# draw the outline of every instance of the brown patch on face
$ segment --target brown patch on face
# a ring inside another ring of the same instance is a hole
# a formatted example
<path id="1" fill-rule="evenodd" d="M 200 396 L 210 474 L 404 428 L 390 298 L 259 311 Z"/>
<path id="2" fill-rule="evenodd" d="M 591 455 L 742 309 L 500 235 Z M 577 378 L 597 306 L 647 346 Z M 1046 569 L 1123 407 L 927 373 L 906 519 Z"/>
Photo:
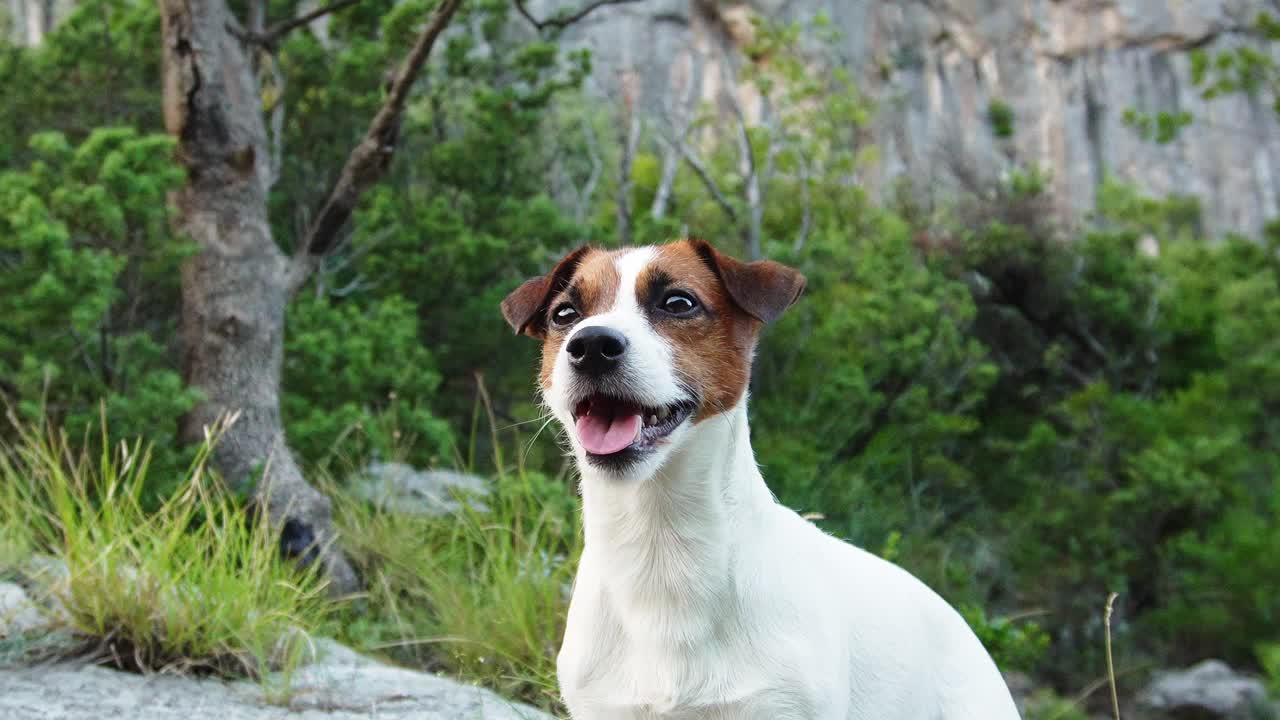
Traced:
<path id="1" fill-rule="evenodd" d="M 637 303 L 647 312 L 654 329 L 672 345 L 676 373 L 681 380 L 699 394 L 699 405 L 694 415 L 694 424 L 731 409 L 741 399 L 749 383 L 751 359 L 761 322 L 740 308 L 734 301 L 716 272 L 691 241 L 679 241 L 658 248 L 657 256 L 640 274 L 636 282 Z M 666 295 L 674 290 L 692 294 L 702 310 L 687 318 L 673 317 L 662 312 L 659 308 Z"/>
<path id="2" fill-rule="evenodd" d="M 571 303 L 583 318 L 609 311 L 616 299 L 620 278 L 614 262 L 617 253 L 593 249 L 580 259 L 572 275 L 562 290 L 551 298 L 547 308 L 546 329 L 542 350 L 542 359 L 539 379 L 544 390 L 551 387 L 551 377 L 559 349 L 572 328 L 557 328 L 550 315 L 565 302 Z"/>

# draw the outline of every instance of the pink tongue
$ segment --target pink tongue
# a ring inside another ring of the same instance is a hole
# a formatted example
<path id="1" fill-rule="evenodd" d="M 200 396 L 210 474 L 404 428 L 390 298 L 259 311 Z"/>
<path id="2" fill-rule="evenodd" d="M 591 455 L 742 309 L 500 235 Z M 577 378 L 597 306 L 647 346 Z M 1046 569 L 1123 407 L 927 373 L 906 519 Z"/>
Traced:
<path id="1" fill-rule="evenodd" d="M 616 453 L 628 447 L 636 438 L 641 422 L 641 415 L 635 414 L 611 417 L 596 415 L 588 413 L 579 417 L 576 422 L 576 429 L 580 441 L 588 453 L 599 455 L 606 455 Z"/>

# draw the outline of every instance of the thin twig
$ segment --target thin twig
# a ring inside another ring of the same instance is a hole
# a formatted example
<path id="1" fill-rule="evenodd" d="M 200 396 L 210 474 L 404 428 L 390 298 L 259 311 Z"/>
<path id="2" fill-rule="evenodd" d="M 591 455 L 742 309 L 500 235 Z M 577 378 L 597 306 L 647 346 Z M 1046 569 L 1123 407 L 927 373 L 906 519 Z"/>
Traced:
<path id="1" fill-rule="evenodd" d="M 736 212 L 732 205 L 720 189 L 706 167 L 701 161 L 683 141 L 676 141 L 678 149 L 688 164 L 698 177 L 736 229 L 740 229 L 740 223 Z"/>
<path id="2" fill-rule="evenodd" d="M 282 37 L 290 32 L 319 18 L 358 4 L 361 0 L 337 0 L 337 1 L 286 21 L 279 22 L 266 29 L 262 34 L 260 40 L 264 45 L 272 46 Z"/>
<path id="3" fill-rule="evenodd" d="M 1111 621 L 1114 602 L 1119 594 L 1112 591 L 1107 598 L 1104 611 L 1105 648 L 1107 672 L 1113 710 L 1115 720 L 1121 720 L 1112 651 L 1111 630 Z"/>
<path id="4" fill-rule="evenodd" d="M 518 12 L 532 25 L 539 31 L 551 27 L 562 29 L 582 20 L 601 7 L 609 5 L 620 5 L 642 2 L 645 0 L 597 0 L 587 5 L 578 11 L 567 15 L 562 14 L 541 20 L 535 19 L 525 6 L 525 0 L 514 0 L 514 4 Z"/>
<path id="5" fill-rule="evenodd" d="M 745 191 L 748 212 L 747 241 L 748 258 L 753 261 L 761 259 L 763 254 L 762 241 L 763 199 L 759 175 L 756 164 L 745 114 L 737 97 L 738 79 L 732 57 L 725 51 L 720 66 L 724 97 L 727 99 L 737 123 L 737 138 L 741 173 L 744 177 Z"/>

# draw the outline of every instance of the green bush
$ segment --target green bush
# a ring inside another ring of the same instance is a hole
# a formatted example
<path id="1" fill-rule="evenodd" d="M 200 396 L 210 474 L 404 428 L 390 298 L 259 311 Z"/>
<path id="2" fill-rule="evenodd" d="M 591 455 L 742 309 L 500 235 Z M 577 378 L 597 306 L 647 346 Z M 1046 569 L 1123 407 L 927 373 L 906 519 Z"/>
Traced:
<path id="1" fill-rule="evenodd" d="M 1015 117 L 1012 108 L 1005 102 L 999 99 L 994 99 L 988 104 L 987 119 L 993 133 L 997 138 L 1004 139 L 1011 138 L 1013 134 Z"/>
<path id="2" fill-rule="evenodd" d="M 308 296 L 292 303 L 288 315 L 283 382 L 282 410 L 291 446 L 309 460 L 322 461 L 341 446 L 343 453 L 364 457 L 396 458 L 426 466 L 452 462 L 451 432 L 447 424 L 430 411 L 441 377 L 431 352 L 421 345 L 417 332 L 418 316 L 415 307 L 395 296 L 364 306 Z"/>
<path id="3" fill-rule="evenodd" d="M 31 137 L 31 161 L 27 169 L 0 171 L 0 250 L 6 267 L 0 278 L 0 392 L 29 423 L 50 420 L 77 435 L 104 419 L 126 437 L 145 435 L 156 447 L 155 481 L 160 489 L 171 488 L 189 455 L 176 449 L 177 418 L 194 404 L 197 395 L 184 387 L 167 346 L 175 330 L 178 298 L 177 265 L 188 249 L 169 234 L 166 196 L 183 178 L 170 159 L 174 142 L 166 136 L 141 135 L 127 128 L 94 129 L 78 146 L 56 131 Z"/>

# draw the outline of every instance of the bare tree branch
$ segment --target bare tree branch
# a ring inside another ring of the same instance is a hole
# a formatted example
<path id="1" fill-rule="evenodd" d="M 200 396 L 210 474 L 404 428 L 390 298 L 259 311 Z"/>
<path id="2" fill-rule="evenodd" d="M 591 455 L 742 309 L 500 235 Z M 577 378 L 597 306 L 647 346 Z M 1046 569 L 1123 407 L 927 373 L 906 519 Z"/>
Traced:
<path id="1" fill-rule="evenodd" d="M 270 129 L 267 188 L 271 188 L 277 183 L 282 173 L 284 148 L 285 76 L 280 65 L 279 59 L 274 53 L 266 53 L 274 92 L 274 99 L 269 109 L 270 115 Z"/>
<path id="2" fill-rule="evenodd" d="M 632 243 L 632 226 L 631 195 L 633 184 L 633 164 L 640 136 L 641 124 L 638 115 L 633 112 L 628 112 L 627 121 L 619 128 L 619 137 L 622 147 L 622 155 L 620 163 L 620 179 L 617 194 L 617 214 L 619 235 L 621 244 L 628 245 Z"/>
<path id="3" fill-rule="evenodd" d="M 746 231 L 747 250 L 748 258 L 753 261 L 763 258 L 762 242 L 763 198 L 758 174 L 745 116 L 736 95 L 737 83 L 736 73 L 729 53 L 725 51 L 721 67 L 721 73 L 726 97 L 737 122 L 737 137 L 739 152 L 740 170 L 744 176 L 746 201 L 748 209 L 748 223 Z"/>
<path id="4" fill-rule="evenodd" d="M 265 47 L 271 48 L 286 34 L 319 18 L 358 4 L 361 0 L 337 0 L 331 4 L 320 7 L 291 19 L 274 24 L 251 38 Z"/>
<path id="5" fill-rule="evenodd" d="M 734 207 L 720 189 L 706 167 L 692 151 L 684 141 L 676 141 L 678 150 L 712 196 L 716 203 L 720 206 L 735 228 L 740 228 L 740 222 Z"/>
<path id="6" fill-rule="evenodd" d="M 436 40 L 464 0 L 443 0 L 436 8 L 392 81 L 385 102 L 372 121 L 364 139 L 352 150 L 342 171 L 322 209 L 295 253 L 292 287 L 296 290 L 313 270 L 317 259 L 329 252 L 338 244 L 339 234 L 351 215 L 361 195 L 384 175 L 396 151 L 401 117 L 411 88 L 430 54 Z"/>
<path id="7" fill-rule="evenodd" d="M 811 173 L 808 158 L 802 151 L 798 151 L 797 155 L 800 177 L 800 189 L 802 208 L 802 216 L 801 225 L 793 245 L 793 249 L 798 252 L 804 248 L 812 228 L 812 205 L 810 185 Z"/>
<path id="8" fill-rule="evenodd" d="M 636 107 L 638 103 L 638 80 L 633 68 L 623 72 L 620 80 L 622 109 L 623 113 L 618 130 L 621 153 L 619 169 L 619 181 L 616 199 L 616 207 L 618 230 L 621 244 L 628 245 L 632 243 L 632 229 L 631 196 L 633 181 L 632 174 L 634 159 L 640 137 L 641 123 Z"/>
<path id="9" fill-rule="evenodd" d="M 672 136 L 683 140 L 687 138 L 702 90 L 702 71 L 701 54 L 693 50 L 688 57 L 688 69 L 683 79 L 686 90 L 683 102 L 676 106 L 673 113 L 669 107 L 664 113 L 664 120 L 670 128 Z M 652 219 L 659 220 L 665 217 L 671 198 L 681 159 L 681 155 L 675 142 L 666 142 L 659 132 L 659 138 L 663 140 L 664 149 L 660 181 L 650 211 Z"/>
<path id="10" fill-rule="evenodd" d="M 645 0 L 595 0 L 576 12 L 568 14 L 562 14 L 541 20 L 535 19 L 525 6 L 525 0 L 514 0 L 514 4 L 518 12 L 532 25 L 540 32 L 548 27 L 563 29 L 582 20 L 601 7 L 611 5 L 621 5 L 641 2 Z"/>
<path id="11" fill-rule="evenodd" d="M 660 177 L 650 209 L 650 216 L 655 220 L 660 220 L 665 217 L 666 211 L 669 205 L 680 161 L 679 151 L 669 143 L 663 142 L 664 149 Z"/>
<path id="12" fill-rule="evenodd" d="M 591 202 L 603 173 L 604 166 L 595 130 L 589 118 L 584 117 L 582 121 L 583 131 L 591 167 L 591 171 L 586 183 L 579 193 L 579 200 L 575 209 L 575 218 L 580 224 L 584 221 Z"/>

